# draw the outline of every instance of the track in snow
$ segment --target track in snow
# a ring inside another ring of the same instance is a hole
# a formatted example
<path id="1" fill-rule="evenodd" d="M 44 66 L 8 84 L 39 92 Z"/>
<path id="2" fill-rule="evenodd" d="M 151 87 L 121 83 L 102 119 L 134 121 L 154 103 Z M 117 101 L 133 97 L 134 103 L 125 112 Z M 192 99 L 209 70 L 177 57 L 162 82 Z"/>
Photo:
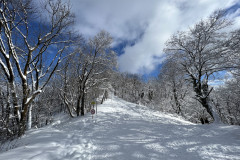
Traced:
<path id="1" fill-rule="evenodd" d="M 0 154 L 0 160 L 22 159 L 27 160 L 88 160 L 133 160 L 137 159 L 142 160 L 194 160 L 202 159 L 213 160 L 231 160 L 240 160 L 240 126 L 212 125 L 196 125 L 170 115 L 166 115 L 162 113 L 152 111 L 145 107 L 130 103 L 117 98 L 107 100 L 103 105 L 98 106 L 98 113 L 92 121 L 90 114 L 86 117 L 64 120 L 60 117 L 58 121 L 55 121 L 53 125 L 36 130 L 29 131 L 18 143 L 24 146 Z"/>

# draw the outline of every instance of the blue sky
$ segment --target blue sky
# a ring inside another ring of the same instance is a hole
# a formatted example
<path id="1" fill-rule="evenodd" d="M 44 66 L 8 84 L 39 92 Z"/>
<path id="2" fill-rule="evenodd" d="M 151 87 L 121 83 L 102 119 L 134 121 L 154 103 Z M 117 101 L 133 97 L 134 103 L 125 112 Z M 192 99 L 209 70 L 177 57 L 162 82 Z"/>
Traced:
<path id="1" fill-rule="evenodd" d="M 218 9 L 228 9 L 229 11 L 228 17 L 236 20 L 234 26 L 240 26 L 240 20 L 239 16 L 240 12 L 240 0 L 71 0 L 73 11 L 76 17 L 75 29 L 86 37 L 90 37 L 93 36 L 101 30 L 108 31 L 114 39 L 113 48 L 119 55 L 118 59 L 120 71 L 125 72 L 142 74 L 146 76 L 156 76 L 164 58 L 163 48 L 165 47 L 165 43 L 170 37 L 174 33 L 179 30 L 186 30 L 200 20 L 205 18 L 211 14 L 214 11 Z"/>

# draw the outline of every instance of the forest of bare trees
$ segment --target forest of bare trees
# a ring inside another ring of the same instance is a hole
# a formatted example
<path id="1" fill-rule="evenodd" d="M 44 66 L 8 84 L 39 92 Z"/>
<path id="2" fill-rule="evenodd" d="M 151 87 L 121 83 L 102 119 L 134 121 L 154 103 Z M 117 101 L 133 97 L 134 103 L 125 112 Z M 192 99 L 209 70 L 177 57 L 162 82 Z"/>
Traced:
<path id="1" fill-rule="evenodd" d="M 54 115 L 61 112 L 65 112 L 71 117 L 83 116 L 91 108 L 91 104 L 111 91 L 116 96 L 141 105 L 147 105 L 153 109 L 176 114 L 194 123 L 211 123 L 215 121 L 233 125 L 240 125 L 240 30 L 231 30 L 232 22 L 225 17 L 225 11 L 216 11 L 206 19 L 202 20 L 187 30 L 175 33 L 166 43 L 165 51 L 166 57 L 158 76 L 147 81 L 143 79 L 140 75 L 127 73 L 120 73 L 117 68 L 117 54 L 112 49 L 113 38 L 107 31 L 101 31 L 93 37 L 85 38 L 73 31 L 74 16 L 71 12 L 69 4 L 59 0 L 46 0 L 36 6 L 35 1 L 27 0 L 0 0 L 0 142 L 13 139 L 22 136 L 27 129 L 42 127 L 51 123 Z M 227 79 L 222 76 L 225 81 L 225 85 L 216 87 L 211 86 L 210 82 L 219 78 L 219 74 L 230 75 Z"/>
<path id="2" fill-rule="evenodd" d="M 166 43 L 166 47 L 164 51 L 166 54 L 166 58 L 162 65 L 158 78 L 150 80 L 147 83 L 140 79 L 141 76 L 126 74 L 121 74 L 118 79 L 118 85 L 113 85 L 117 91 L 118 96 L 135 103 L 143 104 L 158 110 L 177 114 L 192 122 L 206 124 L 204 123 L 219 122 L 238 125 L 240 124 L 240 107 L 239 94 L 240 88 L 239 84 L 240 54 L 239 42 L 240 38 L 239 34 L 239 30 L 235 30 L 231 31 L 231 26 L 233 22 L 225 18 L 226 11 L 219 10 L 215 12 L 206 19 L 199 22 L 185 31 L 180 31 L 173 35 Z M 209 82 L 219 79 L 225 82 L 225 86 L 212 87 Z M 222 75 L 230 75 L 227 79 Z"/>
<path id="3" fill-rule="evenodd" d="M 34 127 L 40 127 L 51 122 L 53 115 L 59 112 L 67 111 L 72 117 L 82 115 L 84 115 L 86 106 L 87 106 L 104 92 L 104 83 L 107 82 L 107 78 L 111 71 L 116 65 L 116 54 L 110 48 L 112 39 L 108 32 L 102 31 L 94 37 L 87 40 L 73 32 L 72 24 L 74 23 L 74 17 L 71 13 L 69 4 L 59 0 L 55 1 L 47 0 L 42 3 L 36 8 L 35 1 L 28 0 L 24 1 L 12 0 L 1 0 L 0 13 L 0 67 L 0 99 L 1 111 L 0 115 L 1 135 L 0 141 L 2 141 L 23 135 L 27 129 Z"/>

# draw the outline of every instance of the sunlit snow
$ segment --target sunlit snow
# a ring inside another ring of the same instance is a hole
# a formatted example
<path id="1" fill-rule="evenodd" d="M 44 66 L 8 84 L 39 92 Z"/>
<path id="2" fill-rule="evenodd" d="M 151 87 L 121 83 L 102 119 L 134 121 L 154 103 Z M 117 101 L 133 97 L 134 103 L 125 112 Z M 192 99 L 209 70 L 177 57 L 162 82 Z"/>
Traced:
<path id="1" fill-rule="evenodd" d="M 49 126 L 43 128 L 30 130 L 24 137 L 17 141 L 16 145 L 19 147 L 0 154 L 0 160 L 62 160 L 133 160 L 137 159 L 142 160 L 197 160 L 201 159 L 212 160 L 240 160 L 240 126 L 214 125 L 196 125 L 177 117 L 159 112 L 153 111 L 144 106 L 140 106 L 127 102 L 115 97 L 104 102 L 104 104 L 98 106 L 98 113 L 93 120 L 90 114 L 86 116 L 72 119 L 65 115 L 58 115 L 53 123 Z"/>

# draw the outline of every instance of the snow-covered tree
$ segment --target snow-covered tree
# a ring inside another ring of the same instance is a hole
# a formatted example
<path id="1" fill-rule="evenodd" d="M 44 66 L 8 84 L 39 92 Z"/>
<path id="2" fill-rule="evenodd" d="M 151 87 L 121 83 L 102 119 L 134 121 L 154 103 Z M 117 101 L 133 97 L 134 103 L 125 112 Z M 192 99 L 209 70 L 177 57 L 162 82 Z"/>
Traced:
<path id="1" fill-rule="evenodd" d="M 178 114 L 183 114 L 182 111 L 182 106 L 187 95 L 189 91 L 188 89 L 189 85 L 186 81 L 184 72 L 181 69 L 180 64 L 176 61 L 171 60 L 173 59 L 170 59 L 166 60 L 162 67 L 160 71 L 159 78 L 160 83 L 162 83 L 166 86 L 164 87 L 168 87 L 170 89 L 167 89 L 170 93 L 172 101 L 171 100 L 171 105 L 174 111 Z"/>
<path id="2" fill-rule="evenodd" d="M 214 111 L 214 109 L 209 98 L 210 94 L 212 90 L 208 83 L 209 81 L 216 72 L 221 71 L 227 68 L 232 68 L 231 64 L 227 63 L 227 57 L 231 52 L 228 46 L 228 37 L 227 33 L 222 31 L 231 25 L 230 21 L 224 18 L 225 11 L 216 11 L 207 19 L 201 21 L 187 31 L 183 32 L 179 32 L 172 36 L 172 37 L 167 43 L 167 47 L 165 50 L 170 58 L 174 60 L 181 64 L 181 67 L 184 71 L 188 79 L 192 84 L 195 94 L 195 99 L 199 101 L 213 119 L 217 120 L 217 116 Z"/>
<path id="3" fill-rule="evenodd" d="M 97 87 L 105 81 L 106 81 L 108 77 L 107 72 L 113 69 L 116 65 L 116 53 L 111 50 L 111 46 L 112 40 L 110 34 L 104 31 L 99 32 L 94 38 L 90 38 L 86 43 L 84 43 L 76 49 L 75 53 L 66 63 L 62 75 L 64 84 L 61 90 L 61 96 L 65 104 L 66 105 L 71 116 L 73 116 L 73 110 L 77 116 L 84 115 L 85 111 L 85 104 L 87 93 L 91 92 L 91 90 Z"/>
<path id="4" fill-rule="evenodd" d="M 225 123 L 233 125 L 240 125 L 240 98 L 239 100 L 240 94 L 240 77 L 238 74 L 234 74 L 232 78 L 225 82 L 226 83 L 222 86 L 217 88 L 214 93 L 215 94 L 215 98 L 217 109 L 222 121 Z"/>
<path id="5" fill-rule="evenodd" d="M 0 0 L 0 64 L 8 83 L 11 96 L 11 105 L 14 110 L 14 114 L 16 121 L 16 125 L 19 125 L 18 135 L 24 134 L 27 120 L 29 107 L 37 95 L 40 94 L 48 83 L 59 64 L 65 50 L 71 42 L 71 35 L 68 29 L 73 21 L 69 5 L 58 0 L 56 1 L 48 0 L 44 1 L 40 7 L 36 8 L 36 1 L 26 0 Z M 21 84 L 21 88 L 16 88 L 16 84 Z M 16 91 L 20 89 L 20 94 Z"/>

